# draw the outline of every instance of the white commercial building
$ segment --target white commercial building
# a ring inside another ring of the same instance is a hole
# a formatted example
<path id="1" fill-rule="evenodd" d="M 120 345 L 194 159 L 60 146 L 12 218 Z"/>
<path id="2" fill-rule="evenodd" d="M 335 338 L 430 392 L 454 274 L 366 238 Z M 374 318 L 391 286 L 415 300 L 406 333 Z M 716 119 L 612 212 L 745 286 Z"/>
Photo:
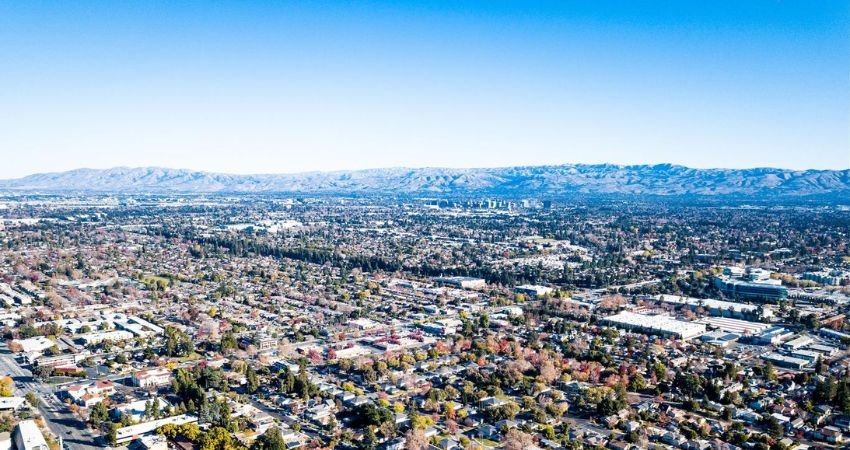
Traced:
<path id="1" fill-rule="evenodd" d="M 671 336 L 686 340 L 690 339 L 705 333 L 707 327 L 703 324 L 681 321 L 662 315 L 652 315 L 640 314 L 627 311 L 624 311 L 617 314 L 603 318 L 600 322 L 628 330 L 652 334 L 656 334 L 664 336 Z"/>
<path id="2" fill-rule="evenodd" d="M 784 347 L 791 350 L 798 350 L 811 344 L 815 343 L 814 339 L 809 336 L 805 335 L 801 335 L 784 343 L 783 346 Z"/>
<path id="3" fill-rule="evenodd" d="M 135 336 L 130 332 L 122 330 L 116 330 L 114 331 L 101 331 L 89 333 L 81 335 L 79 339 L 87 346 L 90 345 L 96 345 L 102 342 L 107 341 L 115 342 L 119 341 L 130 340 Z"/>
<path id="4" fill-rule="evenodd" d="M 55 346 L 55 342 L 43 336 L 38 336 L 30 338 L 13 341 L 20 346 L 22 353 L 40 353 Z"/>
<path id="5" fill-rule="evenodd" d="M 146 337 L 149 336 L 161 335 L 164 333 L 164 329 L 141 318 L 136 316 L 131 316 L 124 320 L 115 320 L 114 322 L 117 327 L 128 332 L 133 333 L 133 335 Z"/>
<path id="6" fill-rule="evenodd" d="M 486 280 L 479 278 L 456 276 L 452 277 L 441 277 L 435 278 L 435 282 L 465 289 L 483 289 L 486 285 Z"/>
<path id="7" fill-rule="evenodd" d="M 7 410 L 17 410 L 21 408 L 26 402 L 25 397 L 0 397 L 0 410 L 4 411 Z"/>
<path id="8" fill-rule="evenodd" d="M 533 298 L 541 297 L 552 294 L 554 291 L 554 289 L 545 286 L 533 285 L 521 285 L 515 287 L 514 290 L 517 293 L 528 295 Z"/>
<path id="9" fill-rule="evenodd" d="M 24 420 L 19 423 L 14 432 L 14 440 L 17 450 L 48 450 L 49 448 L 47 443 L 41 431 L 33 420 Z"/>
<path id="10" fill-rule="evenodd" d="M 131 380 L 134 386 L 143 388 L 164 386 L 170 384 L 171 374 L 171 370 L 164 368 L 155 368 L 137 372 L 132 375 Z"/>
<path id="11" fill-rule="evenodd" d="M 713 329 L 718 329 L 727 332 L 750 336 L 758 335 L 770 328 L 770 324 L 761 323 L 722 317 L 711 317 L 698 320 L 696 323 L 702 323 Z"/>
<path id="12" fill-rule="evenodd" d="M 155 420 L 120 428 L 116 432 L 116 442 L 120 445 L 139 438 L 148 433 L 153 432 L 160 427 L 167 424 L 181 425 L 187 423 L 193 423 L 197 422 L 197 417 L 186 415 L 181 415 Z"/>

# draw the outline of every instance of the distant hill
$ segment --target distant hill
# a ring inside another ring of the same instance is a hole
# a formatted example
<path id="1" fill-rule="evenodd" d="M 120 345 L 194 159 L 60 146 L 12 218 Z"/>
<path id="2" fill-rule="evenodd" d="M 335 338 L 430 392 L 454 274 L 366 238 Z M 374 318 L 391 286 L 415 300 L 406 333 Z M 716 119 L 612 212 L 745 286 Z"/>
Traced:
<path id="1" fill-rule="evenodd" d="M 141 168 L 81 169 L 64 172 L 36 174 L 17 179 L 0 181 L 0 190 L 53 192 L 72 191 L 142 193 L 225 193 L 382 194 L 475 194 L 521 196 L 566 196 L 580 194 L 622 194 L 671 196 L 694 195 L 716 196 L 725 195 L 770 197 L 775 196 L 823 196 L 850 200 L 850 171 L 814 170 L 799 171 L 770 168 L 736 169 L 696 169 L 674 165 L 636 165 L 626 166 L 603 164 L 464 169 L 432 168 L 395 168 L 349 171 L 256 175 L 238 175 L 160 168 Z"/>

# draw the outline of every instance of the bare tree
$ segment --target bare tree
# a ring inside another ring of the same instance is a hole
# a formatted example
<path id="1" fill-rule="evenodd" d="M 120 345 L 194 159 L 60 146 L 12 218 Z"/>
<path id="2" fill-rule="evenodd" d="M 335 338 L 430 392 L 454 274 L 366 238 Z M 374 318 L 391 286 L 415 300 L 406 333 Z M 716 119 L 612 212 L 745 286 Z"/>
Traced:
<path id="1" fill-rule="evenodd" d="M 405 447 L 406 450 L 425 450 L 428 446 L 429 442 L 425 435 L 423 430 L 417 428 L 413 428 L 405 434 L 405 440 L 406 438 Z"/>
<path id="2" fill-rule="evenodd" d="M 505 435 L 504 442 L 504 450 L 523 450 L 532 447 L 535 443 L 534 438 L 528 434 L 516 429 L 512 429 Z"/>

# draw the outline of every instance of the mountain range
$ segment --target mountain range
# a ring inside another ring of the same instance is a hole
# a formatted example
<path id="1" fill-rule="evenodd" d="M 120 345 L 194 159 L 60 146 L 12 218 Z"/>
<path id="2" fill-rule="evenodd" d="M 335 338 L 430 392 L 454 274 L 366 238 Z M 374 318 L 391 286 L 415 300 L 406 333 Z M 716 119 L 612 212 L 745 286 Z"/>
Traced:
<path id="1" fill-rule="evenodd" d="M 443 168 L 396 168 L 286 174 L 239 175 L 153 167 L 138 168 L 80 169 L 63 172 L 34 174 L 18 179 L 0 180 L 0 191 L 148 193 L 254 193 L 466 195 L 471 194 L 517 196 L 565 196 L 587 194 L 605 194 L 683 196 L 691 195 L 712 196 L 804 197 L 809 196 L 850 199 L 850 170 L 792 170 L 772 168 L 734 169 L 698 169 L 675 165 L 588 165 L 567 165 L 461 169 Z"/>

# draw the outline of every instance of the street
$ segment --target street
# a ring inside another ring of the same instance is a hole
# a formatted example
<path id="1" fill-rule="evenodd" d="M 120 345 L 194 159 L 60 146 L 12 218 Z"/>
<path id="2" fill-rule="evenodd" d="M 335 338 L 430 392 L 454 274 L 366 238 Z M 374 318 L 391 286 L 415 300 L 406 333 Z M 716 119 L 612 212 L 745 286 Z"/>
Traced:
<path id="1" fill-rule="evenodd" d="M 23 397 L 29 392 L 35 393 L 40 400 L 39 411 L 44 418 L 48 428 L 57 438 L 61 438 L 66 448 L 72 450 L 91 450 L 105 448 L 98 444 L 98 437 L 87 427 L 86 423 L 73 414 L 54 394 L 54 387 L 35 380 L 30 371 L 21 367 L 15 360 L 14 355 L 10 353 L 6 345 L 2 344 L 0 348 L 0 374 L 7 375 L 13 379 L 15 388 L 15 395 Z"/>

